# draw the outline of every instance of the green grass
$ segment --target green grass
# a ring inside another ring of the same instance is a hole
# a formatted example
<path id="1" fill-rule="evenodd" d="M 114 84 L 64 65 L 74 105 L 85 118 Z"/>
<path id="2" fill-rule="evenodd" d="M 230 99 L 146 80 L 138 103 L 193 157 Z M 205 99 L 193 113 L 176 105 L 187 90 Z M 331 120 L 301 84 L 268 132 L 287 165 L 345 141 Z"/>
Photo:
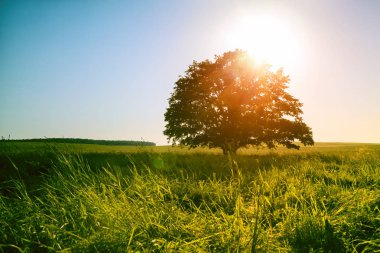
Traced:
<path id="1" fill-rule="evenodd" d="M 200 149 L 190 151 L 186 149 L 166 147 L 114 147 L 90 145 L 58 145 L 53 147 L 30 143 L 17 143 L 17 145 L 0 146 L 0 162 L 2 173 L 0 204 L 0 252 L 201 252 L 380 252 L 380 145 L 359 144 L 319 143 L 314 147 L 293 151 L 282 149 L 274 151 L 252 149 L 239 151 L 239 155 L 231 158 L 222 156 L 220 151 Z"/>

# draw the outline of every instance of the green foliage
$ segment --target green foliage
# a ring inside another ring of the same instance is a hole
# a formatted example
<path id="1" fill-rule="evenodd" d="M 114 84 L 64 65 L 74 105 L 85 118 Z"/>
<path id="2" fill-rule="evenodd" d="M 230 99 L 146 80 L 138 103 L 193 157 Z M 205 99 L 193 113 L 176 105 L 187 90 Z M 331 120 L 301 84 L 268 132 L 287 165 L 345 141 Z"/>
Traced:
<path id="1" fill-rule="evenodd" d="M 219 153 L 172 152 L 100 153 L 83 153 L 79 155 L 74 152 L 35 153 L 35 162 L 32 167 L 22 168 L 24 159 L 33 159 L 32 153 L 6 153 L 19 173 L 12 174 L 13 179 L 1 182 L 0 201 L 0 252 L 221 252 L 380 252 L 380 145 L 341 145 L 339 149 L 334 146 L 325 150 L 316 148 L 297 153 L 280 151 L 269 153 L 257 151 L 253 154 L 230 157 L 223 156 Z M 24 170 L 37 170 L 40 164 L 44 164 L 43 173 L 31 173 Z M 49 162 L 42 160 L 45 154 L 51 154 Z M 33 182 L 27 179 L 34 176 Z"/>
<path id="2" fill-rule="evenodd" d="M 201 146 L 222 148 L 225 153 L 230 152 L 235 153 L 238 148 L 250 145 L 256 146 L 264 144 L 271 148 L 279 144 L 291 148 L 300 148 L 294 143 L 295 139 L 306 145 L 313 145 L 311 129 L 304 123 L 301 116 L 302 112 L 301 108 L 302 104 L 295 98 L 285 91 L 290 78 L 284 75 L 281 69 L 276 72 L 270 71 L 270 66 L 255 64 L 246 52 L 237 50 L 215 57 L 215 61 L 194 62 L 175 84 L 174 90 L 169 101 L 169 107 L 165 114 L 166 128 L 164 133 L 174 144 L 178 143 L 192 147 Z"/>
<path id="3" fill-rule="evenodd" d="M 37 143 L 35 142 L 46 143 L 63 143 L 88 144 L 106 145 L 123 146 L 155 146 L 156 144 L 152 142 L 142 141 L 134 141 L 130 140 L 126 141 L 120 140 L 95 140 L 91 139 L 71 138 L 45 138 L 41 139 L 31 139 L 9 140 L 2 140 L 5 142 L 32 142 Z"/>

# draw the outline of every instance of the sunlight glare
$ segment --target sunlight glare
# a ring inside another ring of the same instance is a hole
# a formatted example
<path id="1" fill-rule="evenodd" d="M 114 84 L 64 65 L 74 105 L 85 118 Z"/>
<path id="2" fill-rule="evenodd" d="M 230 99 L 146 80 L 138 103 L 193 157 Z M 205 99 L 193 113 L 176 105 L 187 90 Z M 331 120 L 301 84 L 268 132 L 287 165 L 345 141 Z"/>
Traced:
<path id="1" fill-rule="evenodd" d="M 258 62 L 269 63 L 275 69 L 282 67 L 286 69 L 294 68 L 297 63 L 297 60 L 299 56 L 297 42 L 295 34 L 285 22 L 273 16 L 253 16 L 245 15 L 238 20 L 231 28 L 231 31 L 226 35 L 228 36 L 227 40 L 230 48 L 239 48 L 248 51 Z"/>

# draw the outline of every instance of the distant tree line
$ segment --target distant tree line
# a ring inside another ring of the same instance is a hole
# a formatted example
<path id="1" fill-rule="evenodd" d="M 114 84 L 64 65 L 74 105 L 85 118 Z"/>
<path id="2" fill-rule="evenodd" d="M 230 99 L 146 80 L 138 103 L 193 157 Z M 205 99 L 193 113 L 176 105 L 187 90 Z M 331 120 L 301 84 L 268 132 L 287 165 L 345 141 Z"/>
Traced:
<path id="1" fill-rule="evenodd" d="M 25 139 L 11 140 L 7 140 L 3 139 L 3 141 L 12 142 L 34 142 L 55 143 L 63 143 L 84 144 L 91 144 L 104 145 L 125 146 L 155 146 L 157 145 L 153 142 L 142 141 L 124 140 L 95 140 L 91 139 L 71 138 L 38 138 L 34 139 Z"/>

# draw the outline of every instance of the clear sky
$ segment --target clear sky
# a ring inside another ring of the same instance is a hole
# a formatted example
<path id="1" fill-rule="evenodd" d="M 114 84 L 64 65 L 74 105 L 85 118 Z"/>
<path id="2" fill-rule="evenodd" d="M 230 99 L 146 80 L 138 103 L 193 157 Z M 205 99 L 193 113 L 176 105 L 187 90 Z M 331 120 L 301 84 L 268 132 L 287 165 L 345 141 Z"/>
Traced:
<path id="1" fill-rule="evenodd" d="M 194 60 L 201 61 L 237 48 L 272 54 L 266 58 L 283 67 L 285 72 L 291 76 L 289 92 L 303 102 L 304 120 L 313 129 L 314 141 L 370 142 L 380 143 L 380 1 L 373 0 L 275 1 L 223 1 L 219 0 L 105 1 L 74 0 L 62 1 L 8 1 L 0 0 L 0 135 L 14 139 L 27 138 L 60 137 L 137 140 L 143 139 L 161 144 L 167 144 L 164 134 L 164 115 L 174 83 Z M 262 37 L 268 38 L 258 43 Z"/>

